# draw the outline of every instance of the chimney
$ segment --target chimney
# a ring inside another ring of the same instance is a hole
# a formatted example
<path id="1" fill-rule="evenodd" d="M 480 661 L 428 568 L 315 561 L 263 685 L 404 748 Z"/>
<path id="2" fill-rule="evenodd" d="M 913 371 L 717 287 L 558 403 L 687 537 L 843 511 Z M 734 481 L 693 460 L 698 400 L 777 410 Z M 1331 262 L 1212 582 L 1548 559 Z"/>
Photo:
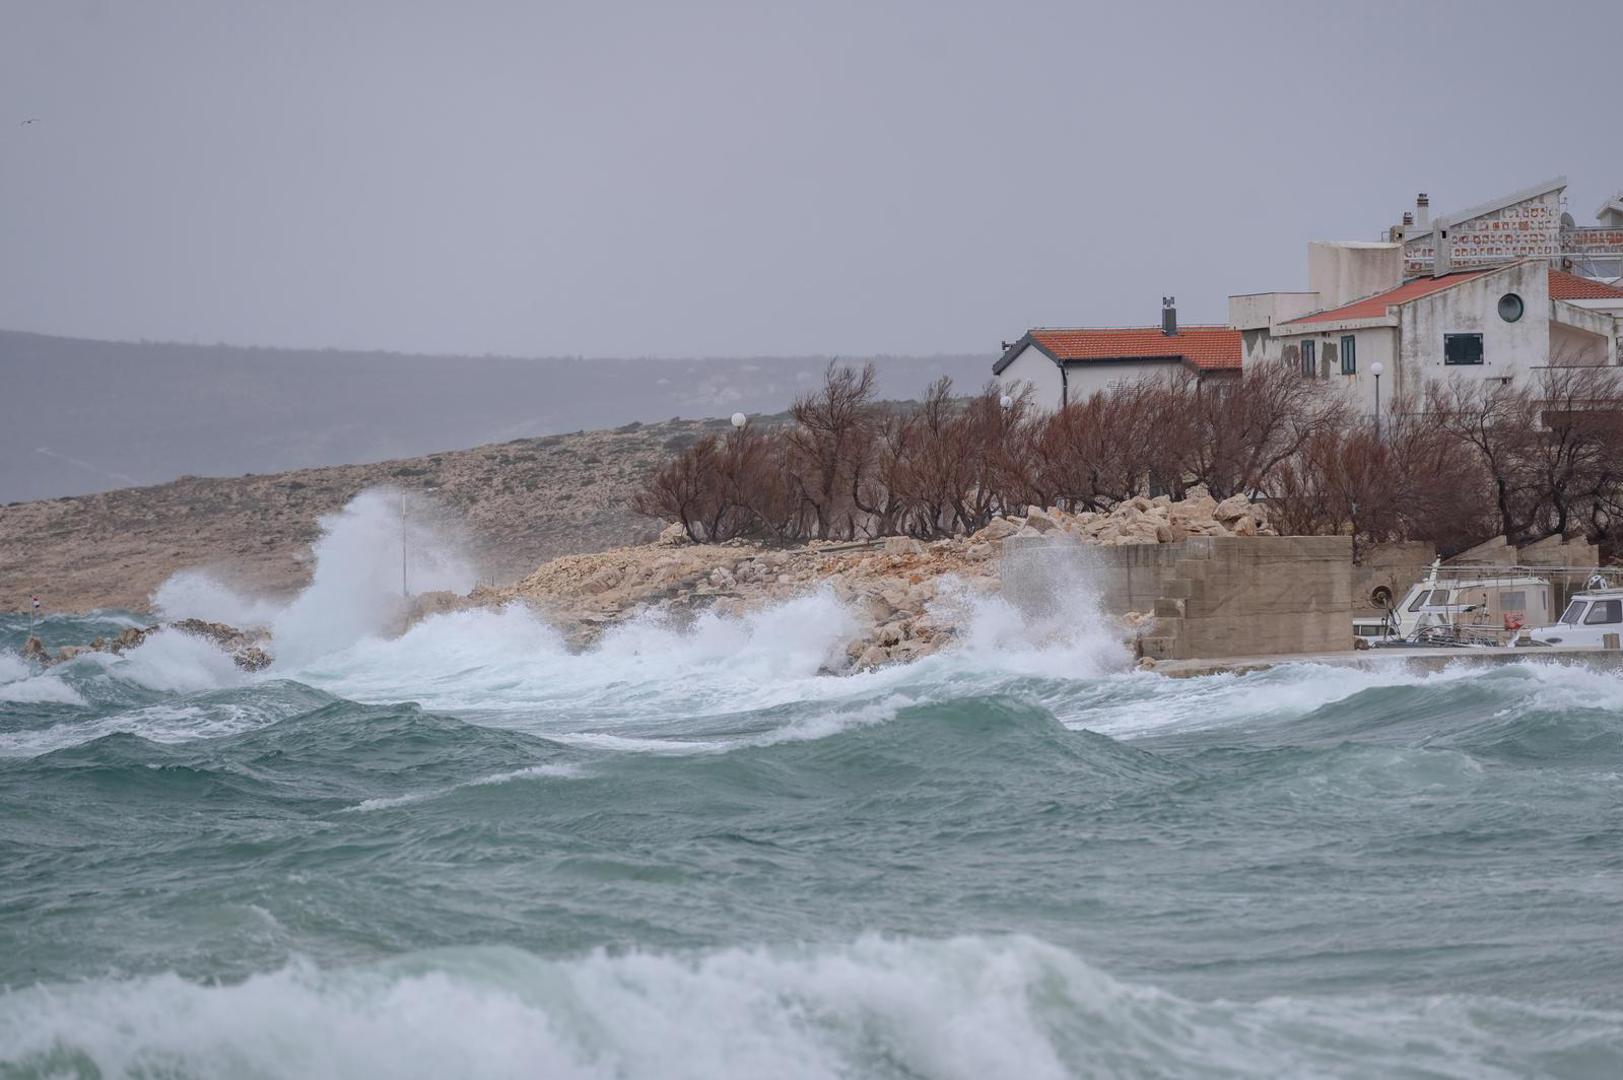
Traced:
<path id="1" fill-rule="evenodd" d="M 1445 219 L 1438 219 L 1434 228 L 1434 255 L 1433 277 L 1441 277 L 1451 272 L 1451 241 L 1449 237 L 1449 222 Z"/>
<path id="2" fill-rule="evenodd" d="M 1423 231 L 1429 227 L 1430 220 L 1429 209 L 1429 197 L 1427 193 L 1419 193 L 1416 198 L 1415 223 L 1418 228 Z"/>
<path id="3" fill-rule="evenodd" d="M 1177 320 L 1175 304 L 1175 297 L 1163 296 L 1162 329 L 1163 334 L 1170 337 L 1177 335 Z"/>

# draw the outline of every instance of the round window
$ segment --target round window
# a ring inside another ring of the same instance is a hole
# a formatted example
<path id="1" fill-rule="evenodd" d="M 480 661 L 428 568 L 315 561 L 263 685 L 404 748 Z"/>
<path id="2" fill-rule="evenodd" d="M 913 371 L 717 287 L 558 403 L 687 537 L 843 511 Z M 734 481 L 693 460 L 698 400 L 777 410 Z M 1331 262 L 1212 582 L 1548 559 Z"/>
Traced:
<path id="1" fill-rule="evenodd" d="M 1524 303 L 1519 295 L 1512 293 L 1507 293 L 1499 299 L 1497 307 L 1500 316 L 1505 322 L 1513 323 L 1519 320 L 1524 314 Z"/>

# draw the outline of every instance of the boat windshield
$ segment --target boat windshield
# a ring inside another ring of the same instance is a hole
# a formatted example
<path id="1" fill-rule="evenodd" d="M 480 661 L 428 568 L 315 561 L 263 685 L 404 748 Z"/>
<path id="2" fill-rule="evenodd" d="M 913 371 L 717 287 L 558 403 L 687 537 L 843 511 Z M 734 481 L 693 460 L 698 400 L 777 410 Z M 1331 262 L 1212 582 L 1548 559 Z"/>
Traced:
<path id="1" fill-rule="evenodd" d="M 1581 617 L 1586 606 L 1586 601 L 1574 599 L 1558 621 L 1567 625 L 1577 625 L 1580 621 Z"/>
<path id="2" fill-rule="evenodd" d="M 1409 612 L 1419 611 L 1422 606 L 1433 607 L 1444 607 L 1449 604 L 1450 594 L 1448 589 L 1438 589 L 1429 591 L 1423 590 L 1418 593 L 1408 607 Z"/>

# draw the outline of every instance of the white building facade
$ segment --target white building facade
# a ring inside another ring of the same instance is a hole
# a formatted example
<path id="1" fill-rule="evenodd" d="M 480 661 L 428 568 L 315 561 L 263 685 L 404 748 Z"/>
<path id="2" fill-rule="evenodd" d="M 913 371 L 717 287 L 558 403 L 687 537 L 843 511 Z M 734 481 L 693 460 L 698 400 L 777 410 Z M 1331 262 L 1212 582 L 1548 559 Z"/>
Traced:
<path id="1" fill-rule="evenodd" d="M 1512 381 L 1533 378 L 1545 367 L 1616 365 L 1619 361 L 1619 324 L 1623 311 L 1623 289 L 1550 269 L 1547 260 L 1535 257 L 1505 266 L 1413 279 L 1384 293 L 1275 324 L 1270 333 L 1270 349 L 1277 361 L 1296 368 L 1306 377 L 1324 380 L 1342 388 L 1360 411 L 1374 412 L 1376 390 L 1375 363 L 1381 364 L 1381 407 L 1389 411 L 1401 397 L 1421 394 L 1428 383 L 1461 379 Z"/>

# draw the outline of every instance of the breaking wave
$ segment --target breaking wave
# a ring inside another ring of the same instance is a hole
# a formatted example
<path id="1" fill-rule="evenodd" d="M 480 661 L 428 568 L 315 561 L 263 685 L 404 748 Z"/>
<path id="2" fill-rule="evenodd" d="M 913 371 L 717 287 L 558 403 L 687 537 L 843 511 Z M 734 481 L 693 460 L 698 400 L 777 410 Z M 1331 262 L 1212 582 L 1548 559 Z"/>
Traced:
<path id="1" fill-rule="evenodd" d="M 1623 1013 L 1570 1007 L 1535 1007 L 1471 996 L 1298 998 L 1202 1003 L 1115 979 L 1066 951 L 1026 937 L 930 940 L 865 937 L 844 946 L 721 950 L 689 955 L 639 952 L 556 961 L 501 947 L 414 954 L 365 969 L 325 970 L 305 963 L 229 985 L 206 986 L 171 975 L 21 991 L 0 997 L 0 1039 L 16 1076 L 118 1075 L 302 1077 L 359 1075 L 605 1078 L 763 1076 L 820 1080 L 854 1076 L 1032 1080 L 1087 1075 L 1235 1076 L 1265 1068 L 1274 1075 L 1506 1077 L 1580 1069 L 1604 1076 L 1623 1068 Z"/>

